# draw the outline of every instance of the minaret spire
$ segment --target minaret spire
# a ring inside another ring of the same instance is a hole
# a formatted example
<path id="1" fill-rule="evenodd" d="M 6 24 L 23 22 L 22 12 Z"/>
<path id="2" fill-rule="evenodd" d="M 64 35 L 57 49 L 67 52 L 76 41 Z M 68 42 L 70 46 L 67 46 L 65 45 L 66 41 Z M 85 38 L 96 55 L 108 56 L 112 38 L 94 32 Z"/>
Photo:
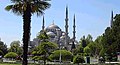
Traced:
<path id="1" fill-rule="evenodd" d="M 43 15 L 43 21 L 42 26 L 42 30 L 44 30 L 45 26 L 45 22 L 44 17 Z"/>
<path id="2" fill-rule="evenodd" d="M 113 25 L 113 10 L 111 13 L 111 28 Z"/>
<path id="3" fill-rule="evenodd" d="M 72 43 L 71 50 L 75 49 L 75 38 L 76 40 L 75 33 L 76 33 L 75 28 L 76 28 L 75 21 L 75 15 L 74 13 L 73 25 L 73 36 Z"/>
<path id="4" fill-rule="evenodd" d="M 75 42 L 76 37 L 75 36 L 76 31 L 75 30 L 76 27 L 75 22 L 75 15 L 74 13 L 73 25 L 73 38 Z"/>
<path id="5" fill-rule="evenodd" d="M 68 7 L 66 7 L 66 12 L 65 25 L 65 34 L 66 32 L 65 41 L 65 47 L 67 47 L 68 43 Z"/>

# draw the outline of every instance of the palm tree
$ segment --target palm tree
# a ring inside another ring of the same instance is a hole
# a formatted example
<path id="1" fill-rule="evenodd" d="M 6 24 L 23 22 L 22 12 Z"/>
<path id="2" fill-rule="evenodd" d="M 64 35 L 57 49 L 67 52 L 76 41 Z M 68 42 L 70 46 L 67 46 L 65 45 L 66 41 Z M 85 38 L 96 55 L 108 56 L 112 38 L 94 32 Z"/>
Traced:
<path id="1" fill-rule="evenodd" d="M 30 27 L 31 19 L 32 14 L 36 13 L 37 15 L 38 16 L 43 14 L 44 12 L 43 11 L 50 7 L 50 5 L 48 1 L 49 0 L 12 0 L 10 1 L 14 4 L 6 6 L 5 10 L 9 11 L 13 11 L 12 12 L 18 15 L 22 15 L 23 19 L 23 61 L 22 65 L 27 65 L 27 59 L 28 45 L 30 37 L 30 31 L 31 25 Z"/>

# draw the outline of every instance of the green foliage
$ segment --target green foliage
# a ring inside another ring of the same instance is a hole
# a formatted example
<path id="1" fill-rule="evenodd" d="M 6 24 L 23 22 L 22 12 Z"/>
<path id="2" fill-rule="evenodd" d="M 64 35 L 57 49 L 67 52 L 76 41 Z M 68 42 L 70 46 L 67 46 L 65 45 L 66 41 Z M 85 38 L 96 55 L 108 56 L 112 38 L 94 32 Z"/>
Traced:
<path id="1" fill-rule="evenodd" d="M 31 59 L 39 61 L 37 60 L 43 60 L 42 57 L 38 56 L 35 56 Z"/>
<path id="2" fill-rule="evenodd" d="M 100 57 L 104 57 L 105 55 L 106 49 L 103 49 L 103 47 L 99 54 Z"/>
<path id="3" fill-rule="evenodd" d="M 120 48 L 120 42 L 119 44 L 120 40 L 120 14 L 116 14 L 116 17 L 115 15 L 112 28 L 113 34 L 115 36 L 111 36 L 115 39 L 112 39 L 113 43 L 112 48 L 113 46 L 113 50 L 114 49 L 118 52 L 120 52 L 119 46 Z"/>
<path id="4" fill-rule="evenodd" d="M 89 33 L 86 39 L 86 43 L 87 45 L 92 42 L 94 41 L 91 39 L 93 39 L 91 35 Z"/>
<path id="5" fill-rule="evenodd" d="M 39 39 L 43 41 L 43 42 L 48 41 L 46 40 L 50 38 L 49 37 L 46 33 L 45 31 L 41 31 L 41 33 L 40 31 L 37 37 Z"/>
<path id="6" fill-rule="evenodd" d="M 120 42 L 119 44 L 120 40 L 120 14 L 117 14 L 114 18 L 114 20 L 111 27 L 107 27 L 103 35 L 102 44 L 102 49 L 104 49 L 101 51 L 100 55 L 103 55 L 106 54 L 110 60 L 111 62 L 112 60 L 110 59 L 115 57 L 114 56 L 116 56 L 117 51 L 118 52 L 120 52 L 119 46 L 120 48 Z M 104 53 L 105 54 L 101 54 L 104 52 L 102 51 L 105 50 Z M 116 55 L 113 56 L 112 54 L 114 53 Z M 110 56 L 110 57 L 109 58 L 109 56 Z"/>
<path id="7" fill-rule="evenodd" d="M 90 43 L 87 45 L 90 49 L 90 54 L 93 56 L 98 56 L 102 48 L 102 40 L 103 36 L 98 36 L 96 40 L 95 41 Z"/>
<path id="8" fill-rule="evenodd" d="M 70 51 L 64 50 L 57 50 L 53 52 L 52 53 L 49 57 L 51 60 L 59 60 L 60 56 L 61 53 L 61 60 L 64 61 L 68 61 L 69 59 L 69 62 L 72 58 L 72 53 Z"/>
<path id="9" fill-rule="evenodd" d="M 41 42 L 40 45 L 35 48 L 32 53 L 34 56 L 40 56 L 44 62 L 44 64 L 46 64 L 46 60 L 49 60 L 48 56 L 50 56 L 48 55 L 52 53 L 51 52 L 55 50 L 56 48 L 57 50 L 57 44 L 51 42 L 45 41 L 46 42 Z"/>
<path id="10" fill-rule="evenodd" d="M 84 49 L 84 54 L 85 52 L 87 56 L 90 55 L 90 49 L 87 45 Z"/>
<path id="11" fill-rule="evenodd" d="M 84 53 L 83 49 L 85 49 L 80 45 L 79 47 L 73 50 L 73 55 L 76 55 L 80 53 Z"/>
<path id="12" fill-rule="evenodd" d="M 37 55 L 42 55 L 51 53 L 51 52 L 57 48 L 57 45 L 55 43 L 49 42 L 41 42 L 43 43 L 39 43 L 41 44 L 35 48 L 32 52 L 32 54 Z"/>
<path id="13" fill-rule="evenodd" d="M 19 55 L 23 54 L 22 53 L 22 47 L 20 47 L 20 41 L 13 41 L 12 43 L 11 41 L 10 48 L 7 50 L 10 52 L 14 52 L 18 54 Z"/>
<path id="14" fill-rule="evenodd" d="M 7 45 L 5 44 L 3 44 L 5 43 L 0 40 L 0 55 L 4 56 L 7 52 Z"/>
<path id="15" fill-rule="evenodd" d="M 85 38 L 85 36 L 82 37 L 79 42 L 83 48 L 87 46 L 89 43 L 93 42 L 92 37 L 89 33 L 87 36 L 87 38 Z"/>
<path id="16" fill-rule="evenodd" d="M 12 42 L 11 42 L 10 46 L 12 46 L 19 47 L 20 45 L 20 41 L 14 41 Z"/>
<path id="17" fill-rule="evenodd" d="M 41 52 L 39 53 L 43 54 L 46 53 L 50 53 L 51 52 L 57 48 L 57 44 L 50 42 L 43 42 L 37 47 L 39 48 Z"/>
<path id="18" fill-rule="evenodd" d="M 8 58 L 14 58 L 15 59 L 18 55 L 16 53 L 12 52 L 9 52 L 3 57 Z"/>
<path id="19" fill-rule="evenodd" d="M 31 12 L 29 13 L 34 14 L 36 13 L 37 15 L 38 16 L 44 13 L 42 12 L 51 6 L 50 5 L 48 1 L 49 0 L 45 1 L 47 0 L 41 1 L 30 0 L 26 1 L 28 2 L 24 1 L 24 4 L 22 0 L 11 0 L 12 4 L 13 2 L 14 4 L 6 6 L 5 9 L 7 11 L 12 11 L 14 13 L 18 15 L 22 15 L 24 11 L 28 10 L 27 9 L 27 5 L 28 3 L 31 4 L 31 8 L 28 9 L 31 9 Z M 33 5 L 34 5 L 34 6 L 33 7 Z M 41 8 L 41 6 L 42 6 L 42 7 Z"/>
<path id="20" fill-rule="evenodd" d="M 75 64 L 78 63 L 76 64 L 82 63 L 86 62 L 85 61 L 83 56 L 81 55 L 76 55 L 73 60 L 73 63 Z"/>

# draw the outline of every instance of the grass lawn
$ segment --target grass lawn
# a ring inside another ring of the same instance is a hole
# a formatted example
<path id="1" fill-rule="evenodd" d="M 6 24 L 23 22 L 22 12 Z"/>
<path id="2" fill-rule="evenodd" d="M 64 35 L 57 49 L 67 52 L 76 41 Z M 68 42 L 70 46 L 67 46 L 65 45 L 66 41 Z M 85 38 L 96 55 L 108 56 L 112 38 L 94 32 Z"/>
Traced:
<path id="1" fill-rule="evenodd" d="M 20 63 L 0 63 L 0 65 L 23 65 Z M 27 64 L 30 65 L 40 65 L 38 64 Z"/>
<path id="2" fill-rule="evenodd" d="M 21 65 L 23 64 L 11 63 L 0 63 L 0 65 Z"/>

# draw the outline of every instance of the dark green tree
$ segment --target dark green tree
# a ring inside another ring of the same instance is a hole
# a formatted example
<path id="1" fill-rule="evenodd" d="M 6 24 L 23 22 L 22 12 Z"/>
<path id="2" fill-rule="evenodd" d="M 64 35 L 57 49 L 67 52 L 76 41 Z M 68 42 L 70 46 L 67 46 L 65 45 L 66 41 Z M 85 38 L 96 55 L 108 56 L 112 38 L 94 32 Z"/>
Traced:
<path id="1" fill-rule="evenodd" d="M 82 47 L 85 48 L 89 43 L 93 42 L 92 37 L 89 33 L 87 36 L 87 38 L 85 38 L 85 36 L 82 37 L 79 42 Z"/>
<path id="2" fill-rule="evenodd" d="M 101 52 L 101 53 L 105 52 L 104 53 L 104 55 L 106 55 L 108 61 L 115 61 L 117 56 L 117 52 L 120 52 L 119 46 L 120 48 L 120 42 L 119 44 L 120 40 L 120 29 L 119 31 L 120 27 L 120 14 L 116 14 L 116 16 L 114 18 L 112 25 L 112 27 L 107 27 L 104 34 L 103 33 L 102 45 L 103 49 L 105 50 Z M 103 55 L 103 54 L 100 54 L 102 55 Z M 113 60 L 113 58 L 114 58 L 114 59 Z"/>
<path id="3" fill-rule="evenodd" d="M 108 28 L 106 29 L 104 34 L 103 35 L 102 44 L 102 48 L 101 53 L 103 54 L 99 54 L 105 56 L 105 54 L 107 59 L 105 60 L 109 61 L 112 61 L 112 55 L 110 55 L 114 52 L 116 52 L 116 50 L 114 49 L 116 49 L 114 45 L 112 44 L 116 41 L 115 40 L 112 29 L 110 27 L 106 27 Z"/>
<path id="4" fill-rule="evenodd" d="M 114 18 L 112 29 L 114 37 L 113 35 L 113 38 L 115 38 L 111 41 L 114 41 L 113 46 L 114 46 L 116 51 L 119 52 L 120 52 L 120 47 L 119 49 L 120 45 L 120 14 L 116 14 L 116 16 Z"/>
<path id="5" fill-rule="evenodd" d="M 30 31 L 31 25 L 30 27 L 31 19 L 32 14 L 36 13 L 38 16 L 43 14 L 43 11 L 51 6 L 50 5 L 48 2 L 48 0 L 12 0 L 10 1 L 14 4 L 6 6 L 5 10 L 6 8 L 7 11 L 11 11 L 10 10 L 14 13 L 18 15 L 22 15 L 23 19 L 23 61 L 22 65 L 27 65 L 27 59 L 28 45 L 30 38 Z"/>
<path id="6" fill-rule="evenodd" d="M 51 42 L 45 41 L 47 42 L 41 42 L 39 46 L 36 47 L 32 53 L 33 54 L 35 55 L 33 56 L 41 56 L 43 61 L 44 61 L 44 65 L 46 65 L 46 61 L 48 58 L 48 57 L 52 52 L 53 51 L 56 49 L 57 49 L 57 44 Z"/>
<path id="7" fill-rule="evenodd" d="M 7 45 L 3 42 L 0 40 L 0 55 L 3 56 L 8 52 L 7 49 Z"/>
<path id="8" fill-rule="evenodd" d="M 84 48 L 82 46 L 78 46 L 77 48 L 73 50 L 73 55 L 78 55 L 76 54 L 84 53 Z"/>
<path id="9" fill-rule="evenodd" d="M 40 31 L 42 32 L 39 32 L 38 36 L 36 37 L 42 41 L 40 42 L 44 42 L 48 41 L 49 37 L 46 33 L 45 31 Z"/>
<path id="10" fill-rule="evenodd" d="M 80 55 L 76 55 L 73 60 L 74 65 L 75 64 L 78 64 L 79 65 L 79 63 L 85 63 L 84 56 Z"/>

